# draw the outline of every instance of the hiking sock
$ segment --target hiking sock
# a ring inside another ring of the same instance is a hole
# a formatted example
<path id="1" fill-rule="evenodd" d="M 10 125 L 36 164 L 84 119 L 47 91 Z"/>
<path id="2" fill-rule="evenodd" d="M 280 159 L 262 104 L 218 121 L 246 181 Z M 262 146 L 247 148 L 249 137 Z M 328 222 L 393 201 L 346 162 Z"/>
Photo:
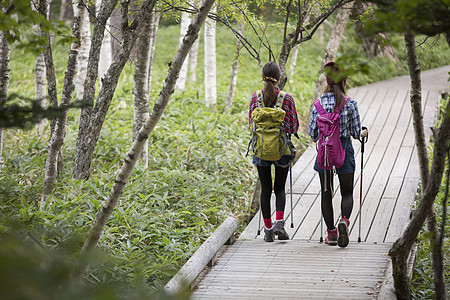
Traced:
<path id="1" fill-rule="evenodd" d="M 267 229 L 271 229 L 273 225 L 272 222 L 271 218 L 266 218 L 268 219 L 264 219 L 264 224 Z"/>
<path id="2" fill-rule="evenodd" d="M 277 222 L 279 220 L 284 220 L 284 211 L 276 211 L 276 218 Z"/>

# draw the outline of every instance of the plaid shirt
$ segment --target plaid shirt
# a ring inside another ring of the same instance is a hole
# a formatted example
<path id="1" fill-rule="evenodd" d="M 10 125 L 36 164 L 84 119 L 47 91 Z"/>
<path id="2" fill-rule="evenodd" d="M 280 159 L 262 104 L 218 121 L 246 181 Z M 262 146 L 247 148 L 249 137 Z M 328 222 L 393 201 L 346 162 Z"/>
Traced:
<path id="1" fill-rule="evenodd" d="M 341 137 L 349 138 L 351 136 L 356 139 L 358 139 L 360 135 L 361 128 L 360 117 L 358 109 L 357 104 L 353 99 L 349 98 L 348 99 L 346 104 L 340 113 L 340 120 L 339 124 L 340 136 Z M 313 106 L 309 128 L 308 132 L 315 143 L 318 139 L 319 135 L 318 133 L 317 118 L 319 114 L 316 108 Z M 333 93 L 325 93 L 321 95 L 320 102 L 323 108 L 328 112 L 332 112 L 335 104 L 335 101 Z"/>
<path id="2" fill-rule="evenodd" d="M 286 93 L 284 100 L 281 107 L 286 113 L 285 117 L 283 123 L 284 121 L 285 132 L 288 134 L 294 134 L 297 132 L 299 125 L 298 117 L 297 114 L 294 100 L 291 95 Z M 252 129 L 252 113 L 255 108 L 258 107 L 257 92 L 253 92 L 251 100 L 249 110 L 249 128 Z M 280 91 L 280 89 L 276 86 L 276 91 L 277 97 Z M 264 90 L 263 91 L 264 94 Z"/>

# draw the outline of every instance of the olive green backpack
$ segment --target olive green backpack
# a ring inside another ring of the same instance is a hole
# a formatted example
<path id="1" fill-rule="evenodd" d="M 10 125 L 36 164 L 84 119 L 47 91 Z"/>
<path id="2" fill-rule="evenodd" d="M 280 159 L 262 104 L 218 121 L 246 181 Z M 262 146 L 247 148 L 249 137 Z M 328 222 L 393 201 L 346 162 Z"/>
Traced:
<path id="1" fill-rule="evenodd" d="M 284 155 L 290 155 L 291 151 L 288 145 L 289 141 L 285 132 L 283 122 L 285 116 L 285 112 L 281 107 L 286 93 L 282 91 L 279 92 L 275 107 L 265 107 L 262 98 L 262 92 L 260 89 L 257 93 L 258 106 L 254 109 L 251 116 L 253 121 L 252 132 L 252 136 L 248 147 L 247 156 L 251 145 L 255 156 L 261 159 L 271 161 L 278 161 Z"/>

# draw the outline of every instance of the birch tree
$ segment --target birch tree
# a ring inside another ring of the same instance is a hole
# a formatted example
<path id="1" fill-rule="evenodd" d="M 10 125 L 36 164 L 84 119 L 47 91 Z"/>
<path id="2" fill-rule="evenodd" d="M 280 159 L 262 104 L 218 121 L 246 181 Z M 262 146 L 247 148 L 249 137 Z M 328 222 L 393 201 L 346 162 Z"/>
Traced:
<path id="1" fill-rule="evenodd" d="M 230 84 L 228 92 L 227 99 L 225 107 L 225 112 L 228 112 L 232 107 L 235 94 L 239 64 L 239 59 L 240 49 L 242 48 L 242 44 L 240 40 L 236 38 L 236 48 L 234 58 L 234 62 L 232 67 L 232 71 Z M 238 27 L 238 34 L 243 35 L 244 30 L 244 26 L 243 22 L 239 22 Z"/>
<path id="2" fill-rule="evenodd" d="M 189 64 L 189 60 L 187 59 L 186 59 L 183 64 L 181 68 L 179 78 L 176 84 L 176 89 L 178 89 L 182 90 L 185 88 L 186 84 L 187 77 Z M 183 11 L 182 13 L 181 11 L 180 26 L 180 34 L 179 43 L 181 44 L 183 41 L 184 35 L 185 37 L 190 22 L 190 18 L 188 13 Z M 189 58 L 189 53 L 188 56 Z"/>
<path id="3" fill-rule="evenodd" d="M 129 58 L 137 37 L 142 33 L 142 25 L 146 20 L 150 19 L 156 0 L 145 0 L 136 15 L 134 20 L 130 25 L 127 19 L 128 13 L 128 2 L 122 2 L 122 10 L 124 19 L 122 23 L 123 39 L 121 46 L 106 74 L 102 81 L 102 85 L 95 103 L 92 109 L 94 94 L 94 87 L 96 75 L 88 76 L 85 86 L 85 95 L 88 88 L 89 90 L 89 95 L 85 96 L 83 100 L 88 106 L 80 118 L 80 129 L 78 134 L 75 164 L 73 175 L 75 179 L 87 179 L 90 175 L 90 167 L 94 151 L 108 110 L 116 88 L 120 74 Z M 98 65 L 98 61 L 95 60 L 96 55 L 93 55 L 94 47 L 92 45 L 91 50 L 90 59 L 92 56 L 92 73 Z M 109 2 L 103 2 L 104 4 L 110 6 Z M 91 71 L 88 65 L 88 73 Z"/>
<path id="4" fill-rule="evenodd" d="M 109 17 L 106 21 L 104 34 L 101 47 L 99 61 L 99 74 L 100 82 L 106 74 L 108 69 L 111 65 L 113 56 L 112 51 L 111 23 L 110 19 Z M 101 5 L 104 0 L 97 0 L 96 5 L 96 13 L 98 16 L 100 9 Z"/>
<path id="5" fill-rule="evenodd" d="M 150 40 L 150 53 L 149 64 L 148 73 L 149 71 L 148 78 L 148 88 L 150 91 L 151 85 L 153 67 L 154 56 L 158 31 L 160 18 L 160 13 L 156 12 L 152 15 L 152 16 Z"/>
<path id="6" fill-rule="evenodd" d="M 207 107 L 215 106 L 217 102 L 217 95 L 216 54 L 216 39 L 215 35 L 216 29 L 216 21 L 210 19 L 205 22 L 204 31 L 204 66 L 205 74 L 204 78 L 205 84 L 205 103 Z M 213 13 L 215 12 L 215 8 L 213 8 Z"/>
<path id="7" fill-rule="evenodd" d="M 198 57 L 200 40 L 200 36 L 195 41 L 193 45 L 189 54 L 189 68 L 190 72 L 189 77 L 189 82 L 192 83 L 196 82 L 197 78 L 197 73 Z"/>
<path id="8" fill-rule="evenodd" d="M 154 30 L 155 12 L 150 19 L 143 24 L 142 23 L 143 31 L 137 41 L 136 47 L 137 49 L 134 78 L 133 95 L 134 122 L 133 135 L 133 139 L 135 138 L 147 117 L 149 116 L 149 106 L 148 102 L 149 92 L 150 58 L 153 44 L 152 37 L 154 35 L 151 30 Z M 144 168 L 148 168 L 148 142 L 146 141 L 140 155 L 141 162 Z"/>
<path id="9" fill-rule="evenodd" d="M 41 107 L 45 108 L 47 105 L 46 101 L 47 96 L 46 89 L 47 88 L 46 81 L 46 74 L 45 57 L 43 52 L 40 52 L 36 58 L 35 77 L 35 98 Z M 46 122 L 45 120 L 41 120 L 40 122 L 36 124 L 36 127 L 42 135 Z M 34 27 L 37 33 L 37 34 L 39 40 L 43 35 L 42 31 L 39 25 L 35 25 Z M 46 12 L 47 10 L 46 18 L 48 21 L 49 17 L 50 1 L 47 5 Z M 35 9 L 34 5 L 31 6 Z"/>
<path id="10" fill-rule="evenodd" d="M 90 18 L 89 13 L 86 6 L 80 8 L 85 11 L 83 14 L 83 18 L 81 21 L 80 29 L 81 33 L 81 44 L 78 57 L 76 83 L 75 82 L 77 99 L 80 101 L 83 99 L 84 89 L 84 82 L 86 78 L 87 74 L 87 68 L 89 56 L 89 52 L 91 45 L 91 39 Z M 78 10 L 77 5 L 73 7 L 76 16 Z"/>
<path id="11" fill-rule="evenodd" d="M 62 95 L 59 107 L 63 112 L 61 116 L 57 118 L 54 128 L 51 134 L 51 139 L 48 148 L 46 163 L 43 193 L 41 200 L 41 207 L 45 206 L 48 197 L 52 192 L 56 183 L 57 177 L 57 158 L 63 143 L 65 134 L 65 130 L 67 119 L 68 106 L 71 100 L 75 88 L 74 83 L 76 72 L 77 57 L 80 46 L 81 35 L 80 30 L 80 26 L 85 13 L 83 0 L 79 0 L 77 4 L 78 8 L 75 15 L 72 30 L 72 36 L 74 39 L 71 45 L 67 66 L 65 74 Z"/>
<path id="12" fill-rule="evenodd" d="M 326 80 L 323 68 L 326 63 L 330 61 L 334 61 L 342 38 L 344 34 L 354 2 L 352 2 L 341 8 L 338 11 L 333 28 L 323 57 L 320 70 L 313 97 L 314 100 L 318 98 L 325 88 L 326 84 Z"/>
<path id="13" fill-rule="evenodd" d="M 7 39 L 5 31 L 0 31 L 0 106 L 4 106 L 7 102 L 9 82 L 10 64 L 10 45 Z M 4 128 L 0 128 L 0 172 L 3 165 L 3 152 L 4 132 Z"/>
<path id="14" fill-rule="evenodd" d="M 127 154 L 108 197 L 100 211 L 98 212 L 90 230 L 88 238 L 84 244 L 81 253 L 81 255 L 95 248 L 97 244 L 104 227 L 109 219 L 124 189 L 145 142 L 154 130 L 156 125 L 160 119 L 173 93 L 178 76 L 182 65 L 185 60 L 192 45 L 197 37 L 202 24 L 215 1 L 213 0 L 205 0 L 202 6 L 190 25 L 186 35 L 176 54 L 171 64 L 162 89 L 149 117 L 145 121 Z M 85 265 L 80 261 L 74 274 L 79 275 L 84 273 Z"/>

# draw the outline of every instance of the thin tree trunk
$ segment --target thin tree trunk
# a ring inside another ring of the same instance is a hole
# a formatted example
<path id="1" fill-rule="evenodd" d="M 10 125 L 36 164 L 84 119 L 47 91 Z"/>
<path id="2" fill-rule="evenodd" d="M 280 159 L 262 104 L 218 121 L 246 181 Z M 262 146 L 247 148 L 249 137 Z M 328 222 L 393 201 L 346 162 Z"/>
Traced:
<path id="1" fill-rule="evenodd" d="M 138 36 L 141 34 L 143 22 L 151 17 L 152 11 L 156 0 L 146 0 L 142 5 L 133 23 L 123 30 L 123 40 L 121 48 L 116 56 L 103 80 L 102 85 L 93 110 L 89 118 L 88 128 L 84 128 L 84 136 L 78 136 L 80 140 L 77 146 L 77 155 L 73 174 L 76 179 L 87 179 L 90 175 L 90 166 L 92 158 L 101 130 L 103 124 L 117 85 L 119 77 L 125 65 L 129 58 L 132 49 Z M 124 25 L 129 23 L 124 20 Z"/>
<path id="2" fill-rule="evenodd" d="M 204 35 L 204 53 L 205 87 L 205 103 L 207 107 L 214 107 L 217 102 L 217 95 L 216 62 L 216 39 L 215 41 L 216 21 L 210 19 L 205 22 Z M 212 10 L 215 12 L 215 9 Z"/>
<path id="3" fill-rule="evenodd" d="M 134 122 L 133 135 L 133 140 L 136 137 L 145 120 L 149 115 L 149 106 L 148 99 L 149 95 L 148 84 L 150 53 L 151 33 L 153 25 L 150 18 L 150 22 L 146 21 L 142 26 L 143 30 L 137 41 L 137 48 L 135 68 L 134 78 L 133 95 Z M 141 163 L 145 169 L 148 167 L 148 141 L 146 141 L 140 155 Z"/>
<path id="4" fill-rule="evenodd" d="M 292 78 L 294 74 L 294 70 L 296 65 L 299 49 L 300 44 L 298 44 L 293 48 L 292 52 L 291 63 L 289 69 L 289 77 Z"/>
<path id="5" fill-rule="evenodd" d="M 10 45 L 6 37 L 6 33 L 4 31 L 0 31 L 0 106 L 2 107 L 6 104 L 8 95 L 9 80 L 10 66 L 10 52 L 11 50 Z M 4 163 L 3 156 L 4 131 L 4 128 L 0 128 L 0 172 Z"/>
<path id="6" fill-rule="evenodd" d="M 80 114 L 80 122 L 78 135 L 77 139 L 75 165 L 73 172 L 73 177 L 76 179 L 88 178 L 82 176 L 82 167 L 79 163 L 79 161 L 83 156 L 87 146 L 86 145 L 91 141 L 87 140 L 95 95 L 95 86 L 98 75 L 99 60 L 101 47 L 105 29 L 104 25 L 111 15 L 117 3 L 117 0 L 111 1 L 103 1 L 99 11 L 97 14 L 96 21 L 91 42 L 91 47 L 89 55 L 88 68 L 87 76 L 84 84 L 83 107 Z"/>
<path id="7" fill-rule="evenodd" d="M 91 45 L 91 39 L 90 18 L 89 13 L 85 7 L 81 8 L 85 11 L 83 14 L 83 18 L 81 21 L 81 44 L 78 59 L 77 65 L 78 65 L 77 71 L 76 82 L 76 90 L 77 100 L 82 101 L 84 92 L 84 84 L 87 74 L 87 69 L 89 57 L 89 53 Z M 74 6 L 74 11 L 77 15 L 77 6 Z"/>
<path id="8" fill-rule="evenodd" d="M 407 228 L 403 234 L 394 244 L 391 253 L 393 269 L 394 283 L 397 295 L 401 299 L 410 299 L 410 283 L 407 275 L 405 266 L 413 243 L 426 217 L 428 217 L 428 225 L 434 235 L 431 239 L 433 245 L 436 245 L 436 241 L 438 237 L 437 223 L 433 209 L 433 203 L 440 186 L 443 170 L 443 166 L 436 166 L 436 163 L 445 165 L 445 161 L 446 151 L 442 149 L 441 143 L 448 148 L 449 122 L 449 116 L 445 115 L 440 129 L 435 140 L 435 146 L 432 169 L 430 174 L 428 163 L 428 157 L 424 131 L 421 98 L 421 91 L 420 70 L 415 49 L 415 42 L 414 35 L 405 32 L 405 41 L 407 52 L 408 66 L 410 71 L 411 85 L 410 97 L 416 146 L 417 146 L 421 179 L 424 194 Z M 443 260 L 439 261 L 439 250 L 432 248 L 432 261 L 436 295 L 445 295 L 445 283 L 443 283 L 443 268 L 439 267 Z M 439 177 L 439 183 L 436 188 L 436 181 Z M 449 105 L 447 105 L 447 114 L 449 111 Z M 448 130 L 443 134 L 441 130 Z M 446 137 L 447 140 L 441 140 Z"/>
<path id="9" fill-rule="evenodd" d="M 96 247 L 101 234 L 106 223 L 110 217 L 123 191 L 145 142 L 153 131 L 156 125 L 160 119 L 173 93 L 178 76 L 182 65 L 191 47 L 198 35 L 200 28 L 212 6 L 215 0 L 205 0 L 205 1 L 199 12 L 195 17 L 190 25 L 187 33 L 170 66 L 163 88 L 150 116 L 146 120 L 132 146 L 128 152 L 121 168 L 108 197 L 100 211 L 98 212 L 90 230 L 88 238 L 85 243 L 81 252 L 83 254 Z M 80 276 L 84 271 L 85 267 L 81 262 L 74 274 Z"/>
<path id="10" fill-rule="evenodd" d="M 189 63 L 189 59 L 186 59 L 183 64 L 182 69 L 181 67 L 179 78 L 176 84 L 176 89 L 178 89 L 182 90 L 185 88 L 186 84 Z M 183 41 L 184 37 L 185 36 L 190 22 L 190 18 L 188 13 L 184 12 L 181 13 L 180 28 L 180 37 L 179 41 L 180 45 Z M 189 58 L 189 53 L 188 56 Z"/>
<path id="11" fill-rule="evenodd" d="M 77 13 L 75 15 L 72 30 L 72 35 L 74 39 L 71 45 L 64 81 L 63 91 L 59 107 L 63 112 L 61 116 L 57 118 L 54 129 L 51 135 L 51 139 L 49 144 L 46 163 L 43 193 L 41 200 L 41 208 L 43 208 L 47 202 L 47 198 L 53 191 L 57 178 L 57 158 L 63 143 L 65 135 L 65 130 L 67 118 L 68 106 L 71 100 L 75 88 L 74 83 L 76 72 L 77 57 L 80 46 L 81 35 L 80 31 L 80 27 L 85 11 L 83 8 L 83 0 L 79 0 Z"/>
<path id="12" fill-rule="evenodd" d="M 151 85 L 153 66 L 154 56 L 156 45 L 157 36 L 159 25 L 160 17 L 160 13 L 155 12 L 152 17 L 152 23 L 150 39 L 150 54 L 149 65 L 148 72 L 149 70 L 148 77 L 148 88 L 150 92 Z"/>
<path id="13" fill-rule="evenodd" d="M 346 25 L 347 25 L 353 4 L 353 2 L 347 4 L 345 8 L 340 8 L 336 17 L 332 32 L 330 37 L 322 60 L 321 67 L 319 71 L 319 75 L 313 97 L 313 100 L 317 100 L 325 88 L 326 84 L 325 76 L 323 72 L 323 67 L 326 63 L 335 59 L 339 46 L 345 31 Z"/>
<path id="14" fill-rule="evenodd" d="M 232 68 L 232 71 L 231 80 L 228 93 L 227 100 L 225 108 L 225 112 L 228 112 L 232 107 L 235 94 L 237 79 L 239 63 L 239 59 L 240 49 L 242 48 L 242 44 L 240 40 L 236 38 L 236 47 L 234 61 Z M 244 30 L 244 26 L 243 22 L 239 22 L 238 29 L 238 34 L 243 35 Z"/>
<path id="15" fill-rule="evenodd" d="M 63 21 L 72 20 L 74 15 L 73 12 L 72 5 L 72 1 L 66 0 L 61 0 L 61 4 L 60 9 L 58 20 Z"/>
<path id="16" fill-rule="evenodd" d="M 190 69 L 189 82 L 191 83 L 195 83 L 197 79 L 197 74 L 198 56 L 200 40 L 200 37 L 195 41 L 189 54 L 189 71 Z"/>
<path id="17" fill-rule="evenodd" d="M 99 73 L 100 83 L 102 83 L 102 80 L 106 74 L 112 62 L 113 58 L 112 48 L 111 25 L 109 17 L 106 23 L 106 27 L 105 29 L 100 52 L 99 65 L 99 69 L 98 67 Z M 97 0 L 96 7 L 96 14 L 98 14 L 103 0 Z"/>
<path id="18" fill-rule="evenodd" d="M 46 74 L 45 55 L 41 51 L 36 58 L 35 77 L 35 98 L 41 107 L 46 108 L 47 106 L 47 95 L 46 91 L 47 87 L 46 82 Z M 45 118 L 35 125 L 37 129 L 40 134 L 44 133 L 43 132 L 46 124 Z M 36 25 L 35 28 L 39 39 L 43 36 L 40 26 Z M 50 2 L 47 5 L 47 14 L 46 18 L 49 19 L 49 14 Z M 33 5 L 31 6 L 34 8 L 36 7 Z"/>

